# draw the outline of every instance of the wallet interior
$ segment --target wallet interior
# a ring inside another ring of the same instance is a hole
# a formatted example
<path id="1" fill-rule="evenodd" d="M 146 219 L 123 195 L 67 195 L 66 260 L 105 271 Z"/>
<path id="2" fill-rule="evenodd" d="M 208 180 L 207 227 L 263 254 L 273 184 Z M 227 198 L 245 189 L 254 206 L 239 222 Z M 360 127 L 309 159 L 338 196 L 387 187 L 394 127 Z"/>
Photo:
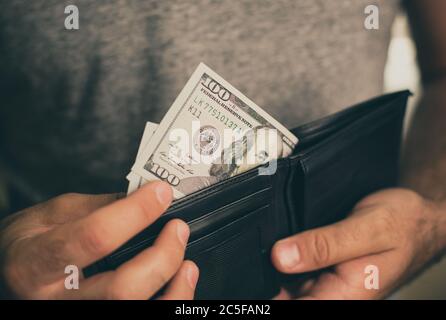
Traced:
<path id="1" fill-rule="evenodd" d="M 292 234 L 338 221 L 346 216 L 358 200 L 374 191 L 396 185 L 402 128 L 409 91 L 404 91 L 382 96 L 346 109 L 342 111 L 291 130 L 299 139 L 299 143 L 291 156 L 277 160 L 277 169 L 274 175 L 259 175 L 258 167 L 210 186 L 174 202 L 169 209 L 158 221 L 136 236 L 115 252 L 84 270 L 84 275 L 88 276 L 117 267 L 151 245 L 166 222 L 173 218 L 179 218 L 189 223 L 191 234 L 185 257 L 194 261 L 201 269 L 195 297 L 199 299 L 261 299 L 273 297 L 278 291 L 284 278 L 273 268 L 270 259 L 270 251 L 275 241 Z"/>

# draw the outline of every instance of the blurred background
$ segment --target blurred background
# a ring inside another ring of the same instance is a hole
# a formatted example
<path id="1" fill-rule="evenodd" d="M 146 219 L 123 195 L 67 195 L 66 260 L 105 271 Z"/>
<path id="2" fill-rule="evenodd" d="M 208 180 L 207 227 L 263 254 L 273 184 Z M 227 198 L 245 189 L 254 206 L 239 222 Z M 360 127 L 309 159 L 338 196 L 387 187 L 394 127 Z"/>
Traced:
<path id="1" fill-rule="evenodd" d="M 408 88 L 416 95 L 411 100 L 406 119 L 406 129 L 412 115 L 414 107 L 421 91 L 419 74 L 416 62 L 416 52 L 414 44 L 411 38 L 406 16 L 402 14 L 396 18 L 393 29 L 393 37 L 389 49 L 389 55 L 385 75 L 385 91 L 389 92 Z M 440 263 L 433 266 L 412 282 L 405 286 L 389 299 L 446 299 L 446 258 Z M 7 191 L 5 187 L 2 183 L 2 173 L 0 169 L 0 217 L 8 211 L 7 195 Z"/>

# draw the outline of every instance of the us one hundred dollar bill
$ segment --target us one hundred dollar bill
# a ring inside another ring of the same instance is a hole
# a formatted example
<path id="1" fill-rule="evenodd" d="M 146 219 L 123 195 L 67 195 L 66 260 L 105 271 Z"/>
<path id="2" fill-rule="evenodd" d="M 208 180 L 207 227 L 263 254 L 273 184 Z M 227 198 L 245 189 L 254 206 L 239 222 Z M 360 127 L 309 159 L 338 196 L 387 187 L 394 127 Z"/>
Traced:
<path id="1" fill-rule="evenodd" d="M 148 181 L 161 180 L 168 182 L 173 188 L 175 200 L 179 198 L 268 162 L 291 154 L 299 140 L 282 125 L 202 62 L 192 75 L 157 128 L 152 124 L 147 124 L 136 160 L 127 178 L 130 182 L 129 193 Z"/>
<path id="2" fill-rule="evenodd" d="M 159 125 L 151 122 L 147 122 L 140 143 L 137 153 L 136 160 L 138 159 L 144 149 L 144 148 L 148 143 L 156 130 L 158 126 Z M 132 171 L 126 177 L 129 182 L 127 194 L 129 194 L 135 191 L 147 181 L 145 180 Z"/>

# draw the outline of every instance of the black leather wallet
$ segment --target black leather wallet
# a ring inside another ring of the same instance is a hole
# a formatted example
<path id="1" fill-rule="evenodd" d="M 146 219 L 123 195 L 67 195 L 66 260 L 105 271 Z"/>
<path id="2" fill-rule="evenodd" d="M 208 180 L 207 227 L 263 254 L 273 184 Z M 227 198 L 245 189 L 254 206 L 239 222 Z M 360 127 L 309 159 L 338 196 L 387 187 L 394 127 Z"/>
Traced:
<path id="1" fill-rule="evenodd" d="M 291 156 L 278 160 L 276 173 L 272 175 L 260 175 L 256 168 L 213 185 L 174 202 L 166 213 L 154 224 L 139 234 L 115 252 L 84 270 L 86 276 L 115 268 L 149 246 L 167 221 L 173 218 L 179 218 L 189 223 L 191 234 L 186 254 L 187 258 L 196 262 L 200 269 L 200 277 L 196 292 L 196 299 L 256 299 L 271 298 L 278 292 L 283 278 L 273 267 L 270 260 L 270 250 L 276 241 L 289 235 L 335 222 L 345 217 L 358 200 L 374 191 L 395 185 L 397 178 L 402 127 L 409 91 L 403 91 L 376 98 L 291 130 L 301 140 Z"/>

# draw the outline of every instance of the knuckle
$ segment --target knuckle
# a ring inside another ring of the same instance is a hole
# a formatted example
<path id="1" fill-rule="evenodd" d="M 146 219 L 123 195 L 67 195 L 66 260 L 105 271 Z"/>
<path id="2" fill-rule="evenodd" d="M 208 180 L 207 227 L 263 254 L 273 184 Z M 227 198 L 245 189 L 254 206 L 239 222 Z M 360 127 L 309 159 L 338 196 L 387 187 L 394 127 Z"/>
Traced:
<path id="1" fill-rule="evenodd" d="M 163 261 L 165 265 L 169 266 L 173 269 L 177 269 L 181 264 L 182 263 L 186 248 L 183 245 L 179 240 L 175 239 L 175 241 L 171 244 L 167 244 L 163 246 L 163 248 L 159 247 L 158 250 L 160 257 L 160 261 Z"/>
<path id="2" fill-rule="evenodd" d="M 412 190 L 408 189 L 401 189 L 400 191 L 399 189 L 400 197 L 405 199 L 404 203 L 405 202 L 409 203 L 412 206 L 421 206 L 424 201 L 424 198 L 419 195 L 418 193 Z"/>
<path id="3" fill-rule="evenodd" d="M 93 228 L 89 228 L 84 226 L 78 228 L 76 236 L 78 237 L 80 244 L 81 250 L 87 254 L 93 256 L 103 256 L 109 253 L 110 249 L 108 238 L 105 231 L 101 229 L 97 226 Z"/>
<path id="4" fill-rule="evenodd" d="M 164 286 L 170 280 L 174 273 L 174 272 L 171 271 L 171 268 L 153 268 L 149 274 L 149 278 L 154 287 L 158 289 Z"/>
<path id="5" fill-rule="evenodd" d="M 314 264 L 318 266 L 326 265 L 329 263 L 331 255 L 331 249 L 327 238 L 324 234 L 320 233 L 313 233 L 310 243 L 311 243 L 310 247 L 312 250 L 312 255 L 311 253 L 312 259 Z"/>
<path id="6" fill-rule="evenodd" d="M 384 206 L 380 208 L 379 207 L 378 211 L 375 216 L 375 224 L 377 228 L 377 231 L 382 234 L 390 235 L 398 231 L 398 228 L 395 227 L 398 226 L 398 219 L 396 216 L 395 212 L 392 207 L 388 206 Z"/>
<path id="7" fill-rule="evenodd" d="M 86 196 L 78 193 L 67 193 L 58 196 L 50 200 L 46 203 L 48 211 L 53 212 L 64 211 L 72 205 L 73 203 L 78 202 L 84 198 Z"/>
<path id="8" fill-rule="evenodd" d="M 402 219 L 398 219 L 397 212 L 390 206 L 381 206 L 375 213 L 374 221 L 375 231 L 377 235 L 377 239 L 381 239 L 381 242 L 386 244 L 389 248 L 393 248 L 402 246 L 406 246 L 410 239 L 408 238 L 409 234 L 404 231 L 406 222 Z"/>
<path id="9" fill-rule="evenodd" d="M 144 199 L 137 198 L 132 202 L 133 206 L 133 210 L 137 215 L 142 217 L 145 221 L 149 221 L 151 218 L 151 213 L 153 210 L 153 204 L 152 204 L 148 201 Z"/>
<path id="10" fill-rule="evenodd" d="M 184 249 L 179 247 L 180 246 L 176 246 L 176 248 L 171 248 L 168 250 L 162 250 L 158 250 L 158 259 L 156 260 L 160 261 L 160 265 L 164 265 L 164 270 L 169 273 L 173 273 L 178 269 L 182 262 L 183 258 Z"/>
<path id="11" fill-rule="evenodd" d="M 73 202 L 78 200 L 84 197 L 84 195 L 77 193 L 67 193 L 58 196 L 53 199 L 53 203 L 57 205 L 63 205 L 68 202 Z"/>
<path id="12" fill-rule="evenodd" d="M 76 200 L 83 197 L 83 195 L 79 193 L 70 192 L 70 193 L 63 194 L 62 197 L 63 198 L 67 200 Z"/>
<path id="13" fill-rule="evenodd" d="M 158 261 L 157 265 L 154 265 L 149 273 L 149 277 L 151 281 L 155 281 L 157 285 L 161 287 L 170 280 L 175 273 L 180 267 L 182 262 L 182 256 L 180 252 L 174 252 L 167 250 L 158 250 L 158 253 L 156 257 L 155 261 Z"/>

